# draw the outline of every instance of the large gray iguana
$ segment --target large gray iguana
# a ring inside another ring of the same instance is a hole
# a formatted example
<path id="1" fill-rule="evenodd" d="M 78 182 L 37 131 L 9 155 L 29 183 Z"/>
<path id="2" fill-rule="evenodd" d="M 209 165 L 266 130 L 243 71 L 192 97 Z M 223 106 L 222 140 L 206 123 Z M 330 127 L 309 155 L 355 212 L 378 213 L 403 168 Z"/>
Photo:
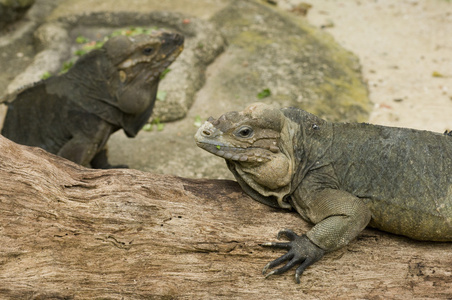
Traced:
<path id="1" fill-rule="evenodd" d="M 225 159 L 229 168 L 245 192 L 256 200 L 273 207 L 293 208 L 306 220 L 316 225 L 305 234 L 300 236 L 287 229 L 280 231 L 278 237 L 284 235 L 291 241 L 287 243 L 266 243 L 262 245 L 287 249 L 288 253 L 266 265 L 262 273 L 287 261 L 286 265 L 270 272 L 266 275 L 280 274 L 299 264 L 295 272 L 296 282 L 307 267 L 317 261 L 326 253 L 345 246 L 359 234 L 367 225 L 415 239 L 435 241 L 452 241 L 452 137 L 427 131 L 362 124 L 330 123 L 302 110 L 294 108 L 276 109 L 263 104 L 252 104 L 242 112 L 229 112 L 216 119 L 211 118 L 196 132 L 195 139 L 198 146 Z"/>
<path id="2" fill-rule="evenodd" d="M 67 73 L 41 81 L 17 93 L 8 104 L 8 110 L 1 134 L 17 143 L 32 146 L 36 146 L 85 166 L 90 165 L 94 168 L 109 168 L 105 146 L 110 134 L 122 128 L 128 137 L 134 137 L 148 120 L 153 109 L 161 73 L 176 59 L 183 49 L 184 38 L 180 34 L 163 31 L 157 31 L 152 34 L 143 34 L 129 37 L 121 35 L 111 38 L 100 48 L 83 55 Z"/>

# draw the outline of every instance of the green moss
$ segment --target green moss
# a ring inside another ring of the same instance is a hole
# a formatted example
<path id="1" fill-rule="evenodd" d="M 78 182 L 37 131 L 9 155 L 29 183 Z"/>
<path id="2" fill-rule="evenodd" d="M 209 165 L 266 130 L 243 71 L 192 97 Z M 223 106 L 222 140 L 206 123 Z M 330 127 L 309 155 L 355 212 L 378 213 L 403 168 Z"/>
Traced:
<path id="1" fill-rule="evenodd" d="M 260 99 L 262 99 L 270 96 L 271 94 L 271 90 L 267 88 L 264 89 L 257 94 L 257 98 Z"/>
<path id="2" fill-rule="evenodd" d="M 249 52 L 256 52 L 257 48 L 264 47 L 274 42 L 273 40 L 265 36 L 261 33 L 253 31 L 244 31 L 239 34 L 233 38 L 231 39 L 230 43 L 239 46 Z"/>
<path id="3" fill-rule="evenodd" d="M 364 85 L 355 77 L 351 77 L 349 81 L 342 79 L 336 79 L 330 78 L 324 83 L 313 88 L 313 92 L 320 95 L 321 99 L 317 101 L 305 109 L 321 117 L 326 117 L 331 121 L 342 121 L 351 119 L 358 122 L 362 122 L 367 121 L 371 108 L 370 102 L 368 100 L 368 92 Z"/>

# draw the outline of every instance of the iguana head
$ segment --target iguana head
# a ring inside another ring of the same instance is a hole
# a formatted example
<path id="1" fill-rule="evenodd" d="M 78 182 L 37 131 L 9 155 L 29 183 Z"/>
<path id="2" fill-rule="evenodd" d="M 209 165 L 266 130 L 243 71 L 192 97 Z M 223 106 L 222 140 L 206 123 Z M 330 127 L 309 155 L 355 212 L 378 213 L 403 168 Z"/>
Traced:
<path id="1" fill-rule="evenodd" d="M 200 127 L 195 136 L 196 144 L 206 151 L 226 159 L 228 166 L 244 189 L 257 200 L 272 206 L 288 207 L 288 203 L 283 203 L 283 199 L 290 191 L 291 181 L 294 169 L 293 151 L 290 122 L 279 109 L 260 103 L 249 105 L 243 112 L 229 112 L 216 119 L 210 118 Z"/>
<path id="2" fill-rule="evenodd" d="M 182 52 L 184 43 L 184 37 L 177 33 L 173 33 L 162 31 L 156 31 L 152 34 L 144 34 L 133 36 L 129 36 L 121 35 L 111 38 L 105 43 L 103 47 L 113 63 L 117 68 L 121 82 L 126 85 L 138 77 L 143 81 L 148 83 L 159 76 L 178 56 Z"/>
<path id="3" fill-rule="evenodd" d="M 137 114 L 147 109 L 152 99 L 152 95 L 146 95 L 146 91 L 150 93 L 155 88 L 151 85 L 157 85 L 161 73 L 176 59 L 183 49 L 184 37 L 177 33 L 173 33 L 162 31 L 156 31 L 152 34 L 144 34 L 133 36 L 126 36 L 122 35 L 111 38 L 105 43 L 103 47 L 115 68 L 117 73 L 115 87 L 116 97 L 118 101 L 118 107 L 124 112 L 130 114 Z"/>

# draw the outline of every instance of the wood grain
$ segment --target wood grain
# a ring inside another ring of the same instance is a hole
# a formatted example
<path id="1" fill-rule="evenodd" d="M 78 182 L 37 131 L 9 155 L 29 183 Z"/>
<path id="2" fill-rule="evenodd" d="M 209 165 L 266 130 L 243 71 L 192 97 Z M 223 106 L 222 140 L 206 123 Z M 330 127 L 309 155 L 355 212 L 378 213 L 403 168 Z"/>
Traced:
<path id="1" fill-rule="evenodd" d="M 0 299 L 174 299 L 300 299 L 353 298 L 380 299 L 433 298 L 452 299 L 452 244 L 420 242 L 374 230 L 367 229 L 349 246 L 329 254 L 305 272 L 300 285 L 294 284 L 293 271 L 265 280 L 261 274 L 262 266 L 284 253 L 260 247 L 261 242 L 274 241 L 277 233 L 281 228 L 290 228 L 301 234 L 311 227 L 295 213 L 269 208 L 248 198 L 235 182 L 223 180 L 198 180 L 152 174 L 134 170 L 95 170 L 84 168 L 39 149 L 16 145 L 0 135 Z"/>

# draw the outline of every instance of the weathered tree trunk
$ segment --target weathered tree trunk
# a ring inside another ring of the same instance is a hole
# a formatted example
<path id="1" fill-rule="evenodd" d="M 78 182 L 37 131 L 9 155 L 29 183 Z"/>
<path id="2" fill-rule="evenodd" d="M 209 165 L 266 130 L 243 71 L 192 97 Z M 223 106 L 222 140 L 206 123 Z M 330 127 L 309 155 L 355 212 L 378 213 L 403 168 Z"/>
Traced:
<path id="1" fill-rule="evenodd" d="M 93 170 L 84 168 L 38 149 L 19 146 L 0 136 L 0 180 L 2 187 L 0 198 L 0 299 L 45 299 L 49 298 L 80 299 L 108 298 L 112 299 L 185 298 L 229 299 L 234 298 L 258 299 L 323 298 L 408 298 L 425 297 L 452 298 L 452 244 L 419 242 L 373 230 L 365 230 L 355 242 L 343 249 L 330 254 L 305 272 L 300 285 L 295 284 L 292 272 L 264 280 L 260 270 L 268 262 L 283 253 L 260 247 L 258 243 L 274 240 L 278 230 L 287 227 L 303 233 L 310 227 L 297 214 L 273 209 L 256 202 L 246 196 L 235 182 L 220 180 L 196 180 L 151 174 L 133 170 Z"/>

